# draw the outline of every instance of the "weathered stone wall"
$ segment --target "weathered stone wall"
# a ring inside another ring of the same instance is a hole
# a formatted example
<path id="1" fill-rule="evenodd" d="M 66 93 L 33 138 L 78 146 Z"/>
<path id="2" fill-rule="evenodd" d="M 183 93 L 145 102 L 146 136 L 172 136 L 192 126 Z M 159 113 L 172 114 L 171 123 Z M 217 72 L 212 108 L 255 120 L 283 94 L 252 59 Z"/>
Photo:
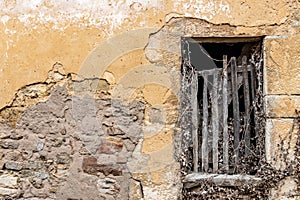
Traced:
<path id="1" fill-rule="evenodd" d="M 60 84 L 54 82 L 47 100 L 37 103 L 24 111 L 15 123 L 14 128 L 9 124 L 1 123 L 1 167 L 3 171 L 0 177 L 1 183 L 1 196 L 5 199 L 14 198 L 27 199 L 35 197 L 45 199 L 49 198 L 64 199 L 128 199 L 130 188 L 137 184 L 127 166 L 142 135 L 142 125 L 144 117 L 144 104 L 136 101 L 128 105 L 123 105 L 119 102 L 110 98 L 85 96 L 81 97 L 72 95 L 68 92 L 68 88 L 78 84 L 85 84 L 85 81 L 77 83 L 66 77 L 66 80 L 61 80 Z M 40 83 L 32 87 L 27 87 L 26 94 L 33 92 L 38 96 L 41 91 L 39 87 L 44 83 Z M 13 103 L 16 110 L 19 105 L 17 101 L 22 99 L 17 98 Z M 88 82 L 100 82 L 96 79 Z"/>
<path id="2" fill-rule="evenodd" d="M 0 33 L 0 124 L 0 199 L 180 199 L 182 189 L 180 164 L 181 148 L 181 132 L 179 124 L 181 113 L 179 108 L 180 98 L 181 37 L 231 37 L 264 36 L 264 92 L 266 112 L 266 159 L 274 168 L 284 170 L 288 163 L 296 159 L 295 151 L 299 126 L 296 122 L 297 115 L 296 110 L 300 110 L 299 94 L 300 90 L 300 42 L 299 33 L 300 21 L 299 14 L 300 2 L 296 0 L 250 1 L 223 0 L 211 1 L 182 0 L 170 1 L 157 0 L 153 1 L 94 1 L 90 0 L 69 2 L 64 0 L 42 0 L 38 1 L 26 0 L 0 1 L 1 12 Z M 274 199 L 298 194 L 297 189 L 298 182 L 292 177 L 288 177 L 270 192 L 270 197 Z M 284 159 L 280 156 L 282 151 L 289 153 Z"/>
<path id="3" fill-rule="evenodd" d="M 299 180 L 299 156 L 300 124 L 299 117 L 300 103 L 299 105 L 300 80 L 299 76 L 300 72 L 299 57 L 300 53 L 299 49 L 300 43 L 299 33 L 291 36 L 266 37 L 265 41 L 266 53 L 266 67 L 265 72 L 266 88 L 266 98 L 265 96 L 266 106 L 266 157 L 267 161 L 271 163 L 275 168 L 284 171 L 289 171 L 290 166 L 293 165 L 298 168 L 298 176 L 292 178 L 288 177 L 281 181 L 278 188 L 272 190 L 272 198 L 279 198 L 280 196 L 299 195 L 300 185 Z M 296 162 L 297 164 L 290 164 Z"/>

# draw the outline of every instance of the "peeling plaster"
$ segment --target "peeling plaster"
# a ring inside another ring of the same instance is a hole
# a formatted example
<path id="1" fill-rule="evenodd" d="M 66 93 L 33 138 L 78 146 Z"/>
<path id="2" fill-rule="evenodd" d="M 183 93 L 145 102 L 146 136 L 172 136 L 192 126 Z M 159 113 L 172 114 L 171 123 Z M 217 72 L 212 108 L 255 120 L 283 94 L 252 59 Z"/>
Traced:
<path id="1" fill-rule="evenodd" d="M 73 23 L 81 23 L 80 25 L 84 27 L 86 26 L 93 25 L 99 27 L 106 25 L 110 25 L 110 30 L 106 31 L 111 32 L 113 30 L 119 28 L 125 23 L 129 21 L 136 21 L 146 9 L 154 9 L 158 12 L 163 9 L 162 0 L 154 0 L 152 1 L 148 0 L 136 2 L 135 0 L 114 1 L 106 0 L 101 1 L 87 0 L 76 0 L 71 3 L 67 0 L 50 0 L 46 1 L 38 0 L 18 0 L 7 3 L 0 1 L 0 7 L 4 16 L 0 19 L 4 25 L 13 16 L 17 16 L 18 20 L 36 30 L 37 26 L 34 22 L 49 23 L 54 23 L 53 29 L 63 30 Z"/>
<path id="2" fill-rule="evenodd" d="M 205 3 L 205 1 L 189 0 L 190 1 L 183 0 L 182 0 L 175 2 L 174 5 L 176 9 L 182 4 L 184 5 L 182 6 L 185 10 L 185 17 L 194 17 L 209 20 L 213 19 L 215 15 L 218 15 L 223 12 L 228 18 L 232 18 L 230 14 L 230 9 L 229 4 L 221 0 L 219 3 L 211 0 Z"/>

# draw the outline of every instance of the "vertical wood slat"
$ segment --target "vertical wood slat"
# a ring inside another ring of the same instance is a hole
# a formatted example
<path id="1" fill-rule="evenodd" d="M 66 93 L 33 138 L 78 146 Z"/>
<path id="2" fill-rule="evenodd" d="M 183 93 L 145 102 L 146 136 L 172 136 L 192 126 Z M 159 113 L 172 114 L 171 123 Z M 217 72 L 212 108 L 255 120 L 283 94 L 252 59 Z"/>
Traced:
<path id="1" fill-rule="evenodd" d="M 257 121 L 255 116 L 257 111 L 256 102 L 256 77 L 255 66 L 252 64 L 250 64 L 251 69 L 250 73 L 251 79 L 250 84 L 251 82 L 251 91 L 252 105 L 254 109 L 253 108 L 254 122 L 253 120 L 254 126 L 254 133 L 256 134 L 258 132 L 257 127 Z"/>
<path id="2" fill-rule="evenodd" d="M 256 86 L 255 79 L 255 70 L 253 66 L 254 65 L 250 65 L 251 69 L 250 68 L 250 73 L 251 81 L 250 79 L 251 87 L 251 92 L 252 104 L 254 104 L 255 98 L 255 90 Z M 255 106 L 254 107 L 255 109 Z"/>
<path id="3" fill-rule="evenodd" d="M 213 159 L 213 173 L 217 173 L 218 171 L 218 149 L 219 131 L 219 127 L 218 102 L 218 73 L 214 73 L 213 78 L 212 97 L 212 126 L 213 138 L 212 143 Z"/>
<path id="4" fill-rule="evenodd" d="M 197 97 L 198 89 L 198 74 L 194 72 L 191 87 L 191 96 L 192 114 L 192 122 L 193 126 L 192 128 L 193 146 L 193 158 L 194 168 L 194 172 L 198 172 L 199 166 L 199 153 L 198 155 L 199 150 L 198 137 L 198 128 L 199 124 L 198 119 L 198 101 Z"/>
<path id="5" fill-rule="evenodd" d="M 223 126 L 223 163 L 225 172 L 228 172 L 229 170 L 229 164 L 228 160 L 229 160 L 228 148 L 229 144 L 228 127 L 227 121 L 228 117 L 228 103 L 227 85 L 228 81 L 227 76 L 227 57 L 225 54 L 223 57 L 223 72 L 222 77 L 223 75 L 222 84 L 222 90 L 223 108 L 223 118 L 222 122 Z"/>
<path id="6" fill-rule="evenodd" d="M 250 107 L 249 88 L 248 76 L 247 63 L 247 57 L 245 56 L 243 56 L 242 61 L 243 74 L 244 98 L 244 104 L 245 108 L 244 121 L 245 126 L 244 130 L 245 148 L 245 154 L 248 155 L 250 151 L 250 112 Z"/>
<path id="7" fill-rule="evenodd" d="M 239 152 L 238 146 L 239 148 L 239 135 L 240 123 L 239 106 L 238 91 L 237 74 L 237 70 L 236 59 L 237 58 L 233 57 L 231 59 L 231 69 L 232 95 L 233 104 L 234 128 L 234 151 L 235 163 L 237 166 L 238 162 Z"/>
<path id="8" fill-rule="evenodd" d="M 207 75 L 203 75 L 204 82 L 203 91 L 203 115 L 202 134 L 202 170 L 203 172 L 207 172 L 208 170 L 208 103 L 207 92 L 208 82 Z"/>

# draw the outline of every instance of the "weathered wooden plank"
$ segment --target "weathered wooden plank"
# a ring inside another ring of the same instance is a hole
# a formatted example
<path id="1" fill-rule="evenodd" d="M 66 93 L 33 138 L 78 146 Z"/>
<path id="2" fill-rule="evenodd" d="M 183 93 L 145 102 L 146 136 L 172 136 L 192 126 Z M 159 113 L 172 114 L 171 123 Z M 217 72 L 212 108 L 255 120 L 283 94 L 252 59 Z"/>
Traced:
<path id="1" fill-rule="evenodd" d="M 247 57 L 245 56 L 243 56 L 242 61 L 242 65 L 244 68 L 243 72 L 243 76 L 244 102 L 245 109 L 244 122 L 244 130 L 245 148 L 245 154 L 248 155 L 250 151 L 250 109 L 249 84 L 247 66 Z"/>
<path id="2" fill-rule="evenodd" d="M 244 68 L 242 65 L 238 65 L 240 66 L 237 66 L 237 70 L 235 71 L 239 72 L 243 72 Z M 251 70 L 251 66 L 249 64 L 247 67 L 247 71 L 250 71 Z M 231 73 L 231 69 L 228 69 L 228 73 Z"/>
<path id="3" fill-rule="evenodd" d="M 255 90 L 256 92 L 256 80 L 255 69 L 253 65 L 249 65 L 251 66 L 250 74 L 251 80 L 250 79 L 251 89 L 251 95 L 252 103 L 254 104 L 255 97 L 256 93 Z"/>
<path id="4" fill-rule="evenodd" d="M 257 132 L 258 132 L 257 127 L 257 120 L 255 116 L 257 112 L 256 101 L 257 101 L 256 97 L 257 83 L 256 85 L 257 78 L 255 66 L 252 63 L 251 65 L 251 69 L 250 73 L 251 79 L 250 81 L 251 85 L 251 96 L 252 100 L 251 98 L 253 109 L 254 121 L 253 123 L 254 127 L 254 131 L 255 137 Z"/>
<path id="5" fill-rule="evenodd" d="M 208 81 L 207 76 L 203 76 L 204 81 L 203 92 L 203 115 L 202 134 L 202 170 L 203 172 L 207 172 L 208 170 L 208 100 L 207 93 Z"/>
<path id="6" fill-rule="evenodd" d="M 215 74 L 216 73 L 221 73 L 222 71 L 222 69 L 218 68 L 213 68 L 215 69 L 206 70 L 198 71 L 197 73 L 202 76 L 206 75 L 206 76 Z"/>
<path id="7" fill-rule="evenodd" d="M 185 39 L 190 43 L 231 43 L 248 42 L 257 42 L 262 40 L 262 37 L 194 37 L 192 38 L 183 38 Z"/>
<path id="8" fill-rule="evenodd" d="M 215 68 L 213 69 L 207 70 L 197 71 L 198 74 L 202 76 L 205 75 L 212 75 L 216 73 L 221 73 L 223 70 L 220 68 Z M 239 65 L 241 66 L 237 66 L 237 72 L 243 72 L 243 68 L 244 70 L 243 66 Z M 247 65 L 247 71 L 251 71 L 251 68 L 253 68 L 249 65 Z M 229 67 L 227 70 L 228 73 L 231 73 L 231 69 Z"/>
<path id="9" fill-rule="evenodd" d="M 199 168 L 199 156 L 198 151 L 199 153 L 198 134 L 198 128 L 199 124 L 198 119 L 198 101 L 197 97 L 198 89 L 198 74 L 194 73 L 193 76 L 193 78 L 191 84 L 191 97 L 192 115 L 192 123 L 193 127 L 192 129 L 193 147 L 193 156 L 194 172 L 198 172 Z"/>
<path id="10" fill-rule="evenodd" d="M 213 168 L 213 172 L 216 173 L 217 173 L 218 169 L 218 149 L 219 131 L 219 123 L 218 104 L 218 74 L 214 74 L 213 77 L 212 97 L 212 129 L 213 137 L 212 144 L 212 148 L 213 156 L 212 154 Z"/>
<path id="11" fill-rule="evenodd" d="M 227 57 L 225 54 L 223 57 L 223 64 L 222 83 L 222 90 L 223 108 L 223 118 L 222 122 L 223 126 L 223 164 L 225 172 L 228 172 L 229 168 L 229 158 L 228 149 L 229 145 L 228 126 L 228 95 L 227 88 L 228 80 L 227 75 L 228 77 L 227 70 Z"/>
<path id="12" fill-rule="evenodd" d="M 215 174 L 207 174 L 193 173 L 186 176 L 183 181 L 185 189 L 186 188 L 192 188 L 202 184 L 208 180 L 219 186 L 233 186 L 238 187 L 244 185 L 255 183 L 259 183 L 262 179 L 258 177 L 251 175 L 235 175 Z"/>
<path id="13" fill-rule="evenodd" d="M 231 72 L 232 91 L 233 107 L 233 111 L 234 123 L 233 121 L 234 127 L 234 150 L 235 164 L 238 164 L 239 154 L 239 148 L 238 150 L 240 140 L 239 137 L 240 121 L 239 104 L 238 89 L 237 78 L 237 74 L 236 67 L 237 69 L 236 62 L 236 58 L 234 57 L 232 57 L 231 62 L 231 68 L 232 74 Z"/>

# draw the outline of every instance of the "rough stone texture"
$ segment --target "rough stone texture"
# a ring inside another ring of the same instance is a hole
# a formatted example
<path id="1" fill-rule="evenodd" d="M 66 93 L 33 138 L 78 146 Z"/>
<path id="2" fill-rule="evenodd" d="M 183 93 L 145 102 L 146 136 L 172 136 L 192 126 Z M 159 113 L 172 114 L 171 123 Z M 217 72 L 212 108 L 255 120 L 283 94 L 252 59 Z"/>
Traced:
<path id="1" fill-rule="evenodd" d="M 3 169 L 12 174 L 12 176 L 4 175 L 0 176 L 0 196 L 18 196 L 22 190 L 22 196 L 29 198 L 49 198 L 66 199 L 70 198 L 93 199 L 127 199 L 129 195 L 130 179 L 131 175 L 126 164 L 141 137 L 141 125 L 143 118 L 143 104 L 139 102 L 133 102 L 127 106 L 122 105 L 118 100 L 106 99 L 94 99 L 88 96 L 82 98 L 69 95 L 66 84 L 58 85 L 53 89 L 48 100 L 36 104 L 25 110 L 16 124 L 16 129 L 10 128 L 6 125 L 1 125 L 1 148 L 7 152 L 2 155 Z M 88 185 L 89 190 L 95 190 L 86 196 L 80 194 L 84 184 Z M 66 186 L 74 189 L 65 191 Z"/>
<path id="2" fill-rule="evenodd" d="M 299 48 L 300 44 L 300 38 L 299 33 L 298 35 L 285 37 L 287 36 L 271 38 L 266 37 L 265 42 L 266 68 L 266 89 L 267 94 L 300 94 L 300 75 L 300 70 L 299 66 L 300 60 L 299 56 L 300 52 Z"/>
<path id="3" fill-rule="evenodd" d="M 286 95 L 275 96 L 271 95 L 273 96 L 266 96 L 266 106 L 267 116 L 271 118 L 282 118 L 297 117 L 297 113 L 298 112 L 295 112 L 300 110 L 300 97 L 298 96 L 284 96 Z"/>
<path id="4" fill-rule="evenodd" d="M 297 143 L 299 131 L 299 124 L 295 120 L 291 119 L 268 119 L 266 122 L 266 157 L 268 162 L 269 162 L 278 169 L 284 169 L 290 162 L 295 160 L 296 143 Z"/>
<path id="5" fill-rule="evenodd" d="M 17 198 L 21 193 L 20 187 L 18 190 L 19 185 L 18 184 L 18 177 L 11 174 L 2 174 L 0 177 L 0 195 L 1 199 L 4 198 Z"/>
<path id="6" fill-rule="evenodd" d="M 2 11 L 0 26 L 0 55 L 0 86 L 0 169 L 14 177 L 18 177 L 18 184 L 12 188 L 0 187 L 0 194 L 6 197 L 35 200 L 46 199 L 120 199 L 129 195 L 133 199 L 175 199 L 181 195 L 181 179 L 179 162 L 181 151 L 181 132 L 178 127 L 180 97 L 181 37 L 218 37 L 267 36 L 265 40 L 265 92 L 271 95 L 293 94 L 291 96 L 267 96 L 266 100 L 267 116 L 279 120 L 268 119 L 267 130 L 270 136 L 268 155 L 272 155 L 273 146 L 279 141 L 277 137 L 290 138 L 286 134 L 298 108 L 299 82 L 299 30 L 300 24 L 299 11 L 300 5 L 298 1 L 281 0 L 265 1 L 258 0 L 244 1 L 229 0 L 225 1 L 196 0 L 156 1 L 98 1 L 67 2 L 63 0 L 19 1 L 4 0 L 0 5 Z M 143 104 L 136 102 L 128 105 L 123 100 L 139 99 Z M 292 118 L 289 122 L 280 119 L 285 117 Z"/>
<path id="7" fill-rule="evenodd" d="M 17 183 L 18 177 L 12 176 L 8 174 L 3 174 L 5 175 L 1 175 L 0 178 L 0 186 L 2 187 L 13 188 L 17 186 Z"/>
<path id="8" fill-rule="evenodd" d="M 292 178 L 289 177 L 285 179 L 281 181 L 280 181 L 276 189 L 274 188 L 271 192 L 270 200 L 271 199 L 295 199 L 297 200 L 299 197 L 299 192 L 297 188 L 298 186 L 298 182 L 296 182 L 300 180 L 296 180 Z M 294 196 L 294 198 L 291 197 Z"/>
<path id="9" fill-rule="evenodd" d="M 142 185 L 140 181 L 137 181 L 133 179 L 132 178 L 130 186 L 130 190 L 129 199 L 136 200 L 142 199 L 144 197 Z"/>

